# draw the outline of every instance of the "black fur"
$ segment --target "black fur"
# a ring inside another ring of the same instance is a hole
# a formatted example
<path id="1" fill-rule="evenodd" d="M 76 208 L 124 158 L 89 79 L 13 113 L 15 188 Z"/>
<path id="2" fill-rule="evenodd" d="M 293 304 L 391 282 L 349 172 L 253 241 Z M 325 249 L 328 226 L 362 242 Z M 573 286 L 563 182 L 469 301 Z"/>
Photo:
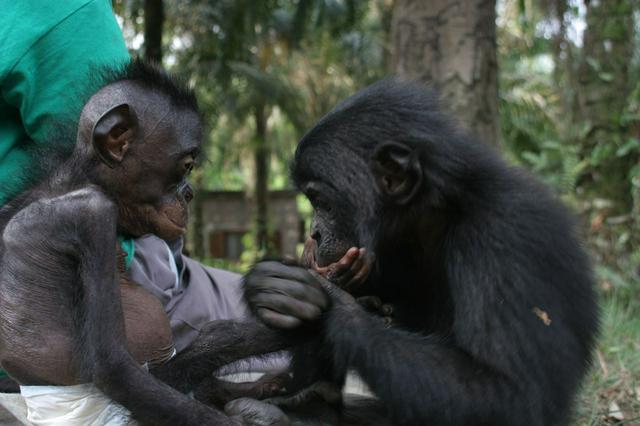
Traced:
<path id="1" fill-rule="evenodd" d="M 196 111 L 198 110 L 197 100 L 194 91 L 190 89 L 185 81 L 175 76 L 171 76 L 156 65 L 139 59 L 134 59 L 118 67 L 109 67 L 97 70 L 94 74 L 104 86 L 115 82 L 128 80 L 137 82 L 141 84 L 151 91 L 165 94 L 172 101 L 175 106 L 187 108 Z"/>
<path id="2" fill-rule="evenodd" d="M 463 131 L 439 109 L 435 93 L 413 84 L 387 79 L 366 88 L 334 109 L 303 137 L 296 152 L 291 175 L 300 189 L 306 192 L 310 181 L 321 185 L 322 204 L 310 197 L 314 207 L 330 204 L 330 231 L 321 238 L 350 241 L 350 245 L 368 248 L 376 256 L 373 272 L 362 291 L 394 305 L 394 326 L 388 329 L 376 318 L 355 307 L 336 305 L 326 313 L 322 341 L 334 376 L 340 377 L 353 368 L 385 403 L 397 425 L 564 425 L 579 383 L 588 368 L 599 317 L 590 263 L 577 237 L 573 218 L 555 197 L 533 177 L 505 163 L 492 148 Z M 417 196 L 402 206 L 384 197 L 374 182 L 371 166 L 375 147 L 388 141 L 403 144 L 418 156 L 423 180 Z M 313 357 L 298 354 L 299 372 L 312 369 Z"/>

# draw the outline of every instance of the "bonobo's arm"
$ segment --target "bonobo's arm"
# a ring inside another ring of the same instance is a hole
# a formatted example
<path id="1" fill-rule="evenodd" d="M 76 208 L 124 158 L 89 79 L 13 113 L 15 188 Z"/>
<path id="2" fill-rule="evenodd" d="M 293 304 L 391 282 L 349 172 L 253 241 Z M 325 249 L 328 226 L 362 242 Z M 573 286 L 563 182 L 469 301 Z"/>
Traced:
<path id="1" fill-rule="evenodd" d="M 295 345 L 299 340 L 295 334 L 287 333 L 277 329 L 270 328 L 259 322 L 238 322 L 226 320 L 211 321 L 203 327 L 195 341 L 187 348 L 167 363 L 152 368 L 151 372 L 163 381 L 182 392 L 186 392 L 210 376 L 217 369 L 232 362 L 245 358 L 277 351 Z"/>
<path id="2" fill-rule="evenodd" d="M 140 367 L 127 351 L 125 339 L 124 324 L 116 265 L 116 224 L 117 212 L 115 206 L 107 197 L 97 190 L 87 190 L 82 197 L 66 207 L 65 215 L 74 221 L 76 243 L 79 256 L 81 281 L 83 289 L 80 310 L 79 331 L 76 344 L 84 377 L 92 381 L 108 396 L 128 408 L 135 419 L 148 424 L 187 425 L 215 424 L 220 425 L 237 425 L 242 423 L 191 399 L 160 382 Z"/>
<path id="3" fill-rule="evenodd" d="M 332 354 L 333 367 L 338 376 L 353 368 L 385 403 L 397 424 L 508 424 L 496 407 L 508 406 L 515 392 L 504 376 L 473 358 L 469 353 L 457 347 L 450 341 L 430 335 L 422 335 L 387 327 L 358 304 L 352 296 L 336 287 L 319 275 L 303 269 L 272 262 L 265 262 L 256 266 L 254 272 L 261 278 L 261 310 L 278 312 L 260 316 L 264 322 L 275 327 L 288 327 L 293 323 L 290 316 L 302 323 L 307 318 L 299 315 L 301 303 L 309 304 L 309 299 L 297 300 L 306 288 L 322 289 L 328 301 L 317 295 L 314 300 L 323 302 L 313 305 L 313 310 L 324 310 L 323 341 Z M 461 418 L 472 412 L 475 418 Z M 445 407 L 458 407 L 455 413 Z"/>

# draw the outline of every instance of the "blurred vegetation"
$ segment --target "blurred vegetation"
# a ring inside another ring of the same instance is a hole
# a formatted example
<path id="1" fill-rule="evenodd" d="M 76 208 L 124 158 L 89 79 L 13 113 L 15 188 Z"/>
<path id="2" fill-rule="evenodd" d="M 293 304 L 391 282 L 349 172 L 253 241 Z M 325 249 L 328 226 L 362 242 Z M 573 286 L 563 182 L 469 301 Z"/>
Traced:
<path id="1" fill-rule="evenodd" d="M 548 183 L 578 213 L 582 231 L 594 259 L 603 308 L 602 334 L 593 371 L 580 397 L 575 424 L 640 424 L 640 165 L 640 6 L 636 0 L 583 1 L 579 0 L 498 0 L 497 38 L 499 71 L 499 108 L 503 152 L 511 161 L 528 169 Z M 194 178 L 199 189 L 244 189 L 264 204 L 265 190 L 289 187 L 287 166 L 299 137 L 310 125 L 340 100 L 361 87 L 387 74 L 390 52 L 388 39 L 393 0 L 272 0 L 258 1 L 238 0 L 165 2 L 162 35 L 163 65 L 186 76 L 195 87 L 208 125 L 205 142 L 207 157 Z M 144 36 L 143 0 L 116 0 L 114 4 L 131 51 L 142 54 Z M 256 219 L 256 230 L 247 242 L 248 252 L 241 267 L 269 250 L 261 233 L 269 232 L 265 217 Z M 194 254 L 199 256 L 203 242 L 193 236 Z M 215 261 L 217 265 L 235 269 L 239 266 Z M 302 200 L 302 210 L 310 211 Z"/>

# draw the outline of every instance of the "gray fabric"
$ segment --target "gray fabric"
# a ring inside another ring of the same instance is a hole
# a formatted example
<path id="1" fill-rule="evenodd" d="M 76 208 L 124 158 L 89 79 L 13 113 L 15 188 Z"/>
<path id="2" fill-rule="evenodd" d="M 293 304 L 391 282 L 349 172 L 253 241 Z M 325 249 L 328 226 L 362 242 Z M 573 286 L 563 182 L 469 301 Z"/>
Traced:
<path id="1" fill-rule="evenodd" d="M 182 254 L 182 239 L 170 244 L 153 235 L 146 235 L 135 240 L 135 254 L 129 270 L 131 278 L 158 298 L 165 308 L 173 331 L 174 344 L 178 352 L 187 347 L 195 338 L 204 324 L 213 320 L 224 319 L 242 319 L 248 317 L 248 310 L 243 300 L 240 287 L 241 275 L 227 271 L 206 267 Z M 176 288 L 176 277 L 172 269 L 172 261 L 174 261 L 178 274 L 178 285 Z"/>

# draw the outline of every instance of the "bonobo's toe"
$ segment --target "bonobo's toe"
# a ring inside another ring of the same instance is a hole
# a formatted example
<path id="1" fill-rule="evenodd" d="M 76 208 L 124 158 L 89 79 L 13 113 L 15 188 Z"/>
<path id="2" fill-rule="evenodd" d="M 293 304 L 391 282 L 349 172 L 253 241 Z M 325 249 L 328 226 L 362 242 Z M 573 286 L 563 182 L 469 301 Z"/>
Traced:
<path id="1" fill-rule="evenodd" d="M 250 398 L 238 398 L 226 404 L 224 408 L 227 415 L 236 418 L 241 418 L 246 425 L 257 426 L 287 426 L 291 425 L 291 421 L 286 414 L 276 406 Z"/>

